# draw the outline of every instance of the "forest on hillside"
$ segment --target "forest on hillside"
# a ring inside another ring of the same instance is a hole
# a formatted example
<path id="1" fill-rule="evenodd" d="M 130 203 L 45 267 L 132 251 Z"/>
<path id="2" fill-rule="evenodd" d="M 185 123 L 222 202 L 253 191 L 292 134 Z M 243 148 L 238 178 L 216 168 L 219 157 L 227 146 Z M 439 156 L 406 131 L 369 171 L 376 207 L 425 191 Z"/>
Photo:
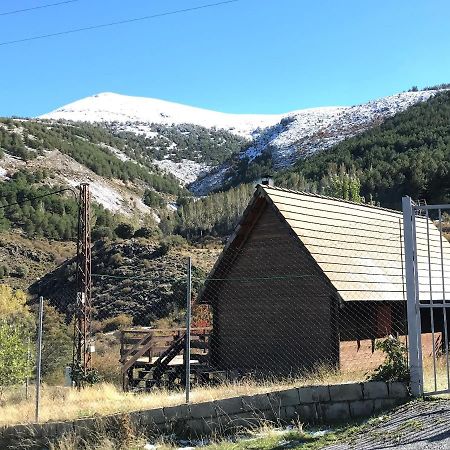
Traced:
<path id="1" fill-rule="evenodd" d="M 352 190 L 347 197 L 396 209 L 401 208 L 401 197 L 406 195 L 432 203 L 450 203 L 450 92 L 444 92 L 424 103 L 420 103 L 389 119 L 379 126 L 342 142 L 331 149 L 299 161 L 290 169 L 274 174 L 276 185 L 296 190 L 346 198 L 346 194 L 338 187 L 348 178 Z M 191 199 L 187 206 L 180 209 L 177 229 L 180 234 L 189 237 L 229 233 L 232 228 L 229 207 L 213 206 L 226 200 L 224 204 L 231 206 L 238 215 L 244 210 L 246 203 L 235 199 L 250 198 L 252 182 L 264 175 L 274 171 L 269 152 L 263 154 L 251 162 L 247 158 L 235 159 L 224 192 L 213 193 L 199 201 Z M 202 223 L 201 217 L 208 218 Z"/>
<path id="2" fill-rule="evenodd" d="M 311 190 L 321 193 L 326 179 L 343 165 L 358 176 L 361 184 L 361 194 L 366 200 L 372 198 L 387 207 L 400 208 L 401 196 L 408 195 L 415 199 L 423 199 L 430 203 L 450 203 L 450 92 L 444 92 L 426 102 L 417 104 L 387 120 L 382 124 L 358 136 L 343 141 L 330 150 L 299 161 L 294 168 L 277 174 L 276 181 L 278 185 L 301 190 Z"/>
<path id="3" fill-rule="evenodd" d="M 28 237 L 43 236 L 51 239 L 72 240 L 76 238 L 78 212 L 77 193 L 65 187 L 50 187 L 43 184 L 39 185 L 46 177 L 45 170 L 32 173 L 24 171 L 18 171 L 6 182 L 0 183 L 0 231 L 21 229 Z M 115 222 L 111 213 L 95 203 L 93 209 L 94 217 L 93 222 L 95 230 L 104 227 L 113 227 Z"/>
<path id="4" fill-rule="evenodd" d="M 75 126 L 68 123 L 52 123 L 3 119 L 0 123 L 0 150 L 24 159 L 35 157 L 47 149 L 57 148 L 104 177 L 118 178 L 124 181 L 140 180 L 148 187 L 143 194 L 143 201 L 160 215 L 161 221 L 154 231 L 139 231 L 140 235 L 179 234 L 194 241 L 209 235 L 221 237 L 229 235 L 253 193 L 253 181 L 272 170 L 270 155 L 264 154 L 251 163 L 245 159 L 236 158 L 231 177 L 222 190 L 196 199 L 171 176 L 156 169 L 145 156 L 151 142 L 162 151 L 161 142 L 119 130 L 107 130 L 99 126 L 84 124 Z M 426 102 L 420 103 L 389 119 L 379 126 L 340 143 L 333 148 L 297 162 L 293 168 L 275 174 L 275 183 L 280 186 L 334 196 L 334 184 L 345 172 L 357 183 L 359 192 L 352 197 L 399 209 L 402 195 L 409 195 L 415 199 L 424 199 L 430 203 L 450 202 L 450 93 L 444 92 Z M 52 238 L 65 239 L 74 234 L 76 219 L 75 205 L 69 194 L 5 208 L 7 204 L 48 192 L 45 179 L 51 178 L 51 173 L 33 173 L 20 172 L 0 184 L 0 229 L 21 228 L 29 235 L 39 235 Z M 193 152 L 208 148 L 210 161 L 216 162 L 221 158 L 216 154 L 229 137 L 213 130 L 206 135 L 200 127 L 178 127 L 159 128 L 159 140 L 177 141 L 183 156 L 194 158 Z M 117 224 L 111 214 L 101 208 L 96 208 L 98 236 L 108 237 Z M 120 159 L 112 153 L 111 147 L 143 162 L 139 164 Z M 239 137 L 229 143 L 228 152 L 237 152 L 240 145 L 246 145 Z M 167 208 L 168 195 L 175 200 L 177 211 L 171 212 Z"/>
<path id="5" fill-rule="evenodd" d="M 126 153 L 131 151 L 133 142 L 129 142 L 115 136 L 107 130 L 99 126 L 85 123 L 75 125 L 63 122 L 52 123 L 31 120 L 21 121 L 9 119 L 0 119 L 0 151 L 22 159 L 26 161 L 42 155 L 44 151 L 57 149 L 62 153 L 71 157 L 76 161 L 90 169 L 96 174 L 106 178 L 114 178 L 124 181 L 141 181 L 157 191 L 176 195 L 182 193 L 183 189 L 176 178 L 169 174 L 163 173 L 147 159 L 140 158 L 137 163 L 126 159 Z M 119 158 L 112 149 L 124 153 L 123 157 Z"/>
<path id="6" fill-rule="evenodd" d="M 179 207 L 174 219 L 173 231 L 189 239 L 194 240 L 210 235 L 215 236 L 227 236 L 232 232 L 238 221 L 248 204 L 254 192 L 254 186 L 251 184 L 243 184 L 235 188 L 232 188 L 224 192 L 213 193 L 201 198 L 187 197 L 178 199 Z"/>
<path id="7" fill-rule="evenodd" d="M 124 130 L 126 126 L 116 123 L 103 125 L 108 129 L 112 131 L 114 135 L 129 143 L 128 154 L 138 160 L 143 158 L 162 160 L 168 157 L 175 162 L 182 162 L 183 158 L 212 166 L 219 165 L 231 156 L 238 153 L 249 146 L 251 142 L 244 138 L 224 130 L 214 128 L 210 129 L 196 125 L 190 124 L 169 125 L 155 124 L 142 124 L 142 126 L 148 127 L 155 136 L 149 136 L 145 134 L 138 135 Z M 134 123 L 135 127 L 139 127 L 139 123 Z"/>
<path id="8" fill-rule="evenodd" d="M 382 124 L 351 138 L 346 139 L 330 149 L 300 160 L 291 168 L 275 173 L 270 153 L 266 152 L 251 162 L 246 158 L 235 158 L 228 174 L 228 187 L 251 182 L 265 174 L 273 174 L 277 185 L 293 189 L 323 194 L 327 193 L 330 180 L 344 167 L 346 171 L 359 178 L 362 197 L 367 201 L 374 201 L 386 207 L 400 208 L 401 197 L 406 195 L 432 203 L 450 202 L 450 92 L 442 92 L 426 102 L 419 103 L 388 119 Z"/>

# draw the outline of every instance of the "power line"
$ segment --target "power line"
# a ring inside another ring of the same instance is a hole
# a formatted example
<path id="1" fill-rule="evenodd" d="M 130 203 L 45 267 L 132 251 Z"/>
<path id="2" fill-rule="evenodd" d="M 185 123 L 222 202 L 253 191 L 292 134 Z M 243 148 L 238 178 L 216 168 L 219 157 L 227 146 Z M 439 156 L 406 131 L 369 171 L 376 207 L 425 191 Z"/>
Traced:
<path id="1" fill-rule="evenodd" d="M 21 201 L 16 202 L 0 206 L 0 209 L 4 209 L 12 206 L 19 205 L 31 201 L 47 197 L 56 194 L 68 191 L 70 191 L 74 194 L 74 190 L 71 188 L 65 188 L 63 189 L 44 194 L 39 196 L 29 197 Z"/>
<path id="2" fill-rule="evenodd" d="M 55 3 L 47 4 L 44 5 L 27 8 L 16 10 L 9 11 L 1 13 L 0 12 L 0 16 L 3 16 L 17 14 L 24 12 L 52 7 L 65 4 L 72 3 L 80 1 L 81 0 L 67 0 L 59 2 Z"/>
<path id="3" fill-rule="evenodd" d="M 151 280 L 152 279 L 150 276 L 146 275 L 131 276 L 121 275 L 114 275 L 104 274 L 92 273 L 91 275 L 92 277 L 103 278 L 119 279 L 123 280 L 140 279 L 147 279 Z"/>
<path id="4" fill-rule="evenodd" d="M 0 46 L 12 45 L 13 44 L 59 36 L 97 29 L 115 26 L 125 24 L 168 16 L 204 9 L 237 2 L 241 0 L 228 0 L 220 2 L 182 9 L 135 18 L 95 25 L 48 34 L 34 36 L 26 38 L 8 41 L 0 42 Z"/>

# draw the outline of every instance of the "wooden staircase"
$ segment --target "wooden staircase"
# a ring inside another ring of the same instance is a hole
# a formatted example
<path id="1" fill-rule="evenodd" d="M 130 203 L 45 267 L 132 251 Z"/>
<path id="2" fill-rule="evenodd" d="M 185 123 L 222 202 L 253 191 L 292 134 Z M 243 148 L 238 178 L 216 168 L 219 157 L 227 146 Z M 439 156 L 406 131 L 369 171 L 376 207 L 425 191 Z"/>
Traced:
<path id="1" fill-rule="evenodd" d="M 171 388 L 184 385 L 185 381 L 186 345 L 186 330 L 182 328 L 167 329 L 131 328 L 121 332 L 121 342 L 120 361 L 122 365 L 123 385 L 124 390 L 149 390 L 154 387 L 164 387 Z M 203 374 L 209 370 L 209 342 L 210 328 L 193 328 L 191 332 L 191 376 L 194 381 L 204 378 Z"/>

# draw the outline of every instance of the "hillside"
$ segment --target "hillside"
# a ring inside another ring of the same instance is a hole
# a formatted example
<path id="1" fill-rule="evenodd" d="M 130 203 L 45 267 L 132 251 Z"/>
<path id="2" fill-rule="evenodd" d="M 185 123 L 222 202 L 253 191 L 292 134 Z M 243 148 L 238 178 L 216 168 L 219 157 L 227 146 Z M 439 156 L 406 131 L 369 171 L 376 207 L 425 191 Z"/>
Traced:
<path id="1" fill-rule="evenodd" d="M 149 98 L 133 97 L 110 93 L 100 94 L 80 100 L 43 115 L 41 119 L 79 121 L 100 124 L 116 133 L 130 133 L 153 140 L 152 148 L 159 148 L 153 155 L 152 163 L 177 177 L 181 182 L 190 184 L 191 191 L 200 196 L 228 184 L 236 165 L 251 165 L 259 158 L 268 158 L 275 171 L 290 166 L 299 159 L 330 148 L 337 143 L 377 125 L 386 119 L 416 103 L 425 101 L 436 94 L 434 90 L 401 93 L 355 106 L 325 107 L 300 110 L 278 115 L 225 114 Z M 197 135 L 198 126 L 203 134 L 210 132 L 212 136 L 199 139 Z"/>
<path id="2" fill-rule="evenodd" d="M 408 195 L 415 199 L 423 199 L 430 203 L 450 203 L 450 92 L 444 92 L 424 103 L 417 104 L 387 120 L 382 124 L 355 137 L 349 138 L 327 151 L 298 162 L 293 169 L 282 172 L 276 178 L 276 184 L 302 190 L 306 189 L 319 192 L 328 181 L 328 176 L 336 172 L 341 165 L 356 173 L 361 182 L 361 193 L 368 200 L 372 198 L 385 206 L 400 208 L 401 196 Z"/>
<path id="3" fill-rule="evenodd" d="M 191 241 L 207 243 L 211 236 L 218 242 L 230 233 L 253 192 L 252 182 L 264 173 L 275 171 L 277 185 L 324 193 L 332 175 L 342 170 L 349 171 L 361 181 L 361 195 L 385 205 L 398 208 L 401 195 L 406 194 L 432 202 L 450 202 L 450 131 L 450 93 L 433 90 L 406 93 L 359 107 L 310 110 L 283 120 L 273 128 L 255 131 L 252 141 L 229 131 L 189 124 L 139 124 L 148 128 L 146 133 L 127 130 L 127 125 L 119 122 L 96 123 L 44 120 L 0 119 L 0 236 L 0 276 L 8 284 L 24 288 L 31 284 L 33 294 L 41 291 L 66 313 L 70 313 L 70 304 L 74 302 L 73 263 L 77 208 L 72 192 L 51 194 L 52 190 L 66 189 L 86 180 L 90 184 L 94 202 L 94 288 L 97 304 L 96 317 L 100 319 L 123 312 L 132 315 L 138 324 L 155 320 L 166 304 L 175 315 L 176 305 L 180 306 L 185 256 L 190 253 L 196 258 L 195 265 L 207 272 L 221 244 L 202 250 L 170 235 L 179 234 Z M 199 199 L 192 196 L 179 178 L 196 175 L 189 164 L 205 167 L 217 166 L 217 185 L 226 190 Z M 327 151 L 312 151 L 286 169 L 277 165 L 274 157 L 281 142 L 314 143 Z M 115 229 L 120 222 L 126 222 L 138 231 L 134 239 L 117 240 Z M 178 178 L 169 173 L 176 165 L 184 173 Z M 166 243 L 167 236 L 179 243 L 174 247 Z M 311 133 L 307 139 L 300 138 L 307 132 Z M 34 281 L 46 274 L 39 284 Z M 326 127 L 329 133 L 321 134 Z"/>
<path id="4" fill-rule="evenodd" d="M 0 283 L 5 283 L 16 289 L 26 289 L 38 279 L 54 269 L 60 264 L 73 257 L 76 251 L 76 246 L 74 242 L 65 242 L 50 240 L 39 238 L 29 239 L 22 234 L 15 232 L 2 232 L 0 235 Z"/>
<path id="5" fill-rule="evenodd" d="M 135 324 L 147 326 L 159 319 L 182 320 L 186 299 L 186 255 L 193 257 L 194 290 L 212 266 L 219 252 L 219 247 L 211 246 L 209 248 L 187 247 L 187 243 L 167 241 L 159 242 L 142 239 L 132 239 L 124 241 L 98 241 L 93 245 L 92 262 L 93 297 L 95 309 L 94 320 L 100 320 L 123 313 L 133 317 Z M 30 293 L 43 295 L 56 307 L 70 318 L 73 311 L 76 296 L 75 287 L 75 263 L 72 257 L 55 269 L 50 271 L 40 280 L 30 286 Z"/>
<path id="6" fill-rule="evenodd" d="M 138 151 L 139 144 L 116 137 L 103 128 L 84 124 L 45 123 L 40 121 L 0 119 L 0 171 L 2 179 L 8 182 L 17 172 L 24 171 L 31 174 L 39 173 L 44 174 L 40 181 L 48 186 L 76 186 L 82 181 L 90 183 L 93 197 L 96 202 L 111 212 L 119 212 L 129 216 L 138 211 L 142 214 L 153 213 L 142 201 L 143 192 L 147 187 L 163 193 L 175 195 L 180 192 L 180 186 L 174 178 L 162 173 L 154 166 L 144 160 L 132 161 L 125 154 Z"/>
<path id="7" fill-rule="evenodd" d="M 144 127 L 152 124 L 169 125 L 176 125 L 191 124 L 209 128 L 223 129 L 250 138 L 256 128 L 264 128 L 281 120 L 282 115 L 230 114 L 218 112 L 151 98 L 127 96 L 114 93 L 102 93 L 82 99 L 61 107 L 39 117 L 43 119 L 81 121 L 96 123 L 116 123 L 127 124 L 128 130 L 143 133 L 152 133 L 152 129 Z"/>

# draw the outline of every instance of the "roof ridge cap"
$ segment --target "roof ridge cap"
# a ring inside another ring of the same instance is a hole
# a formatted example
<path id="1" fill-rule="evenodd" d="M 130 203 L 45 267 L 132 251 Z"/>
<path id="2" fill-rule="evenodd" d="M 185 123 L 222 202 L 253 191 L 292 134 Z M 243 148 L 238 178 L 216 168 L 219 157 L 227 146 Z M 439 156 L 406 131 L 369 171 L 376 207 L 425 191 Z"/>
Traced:
<path id="1" fill-rule="evenodd" d="M 268 189 L 271 189 L 290 193 L 295 194 L 303 195 L 312 197 L 335 201 L 336 202 L 349 204 L 357 206 L 361 206 L 378 210 L 381 210 L 398 214 L 401 214 L 401 211 L 393 209 L 380 206 L 373 205 L 365 203 L 360 203 L 353 201 L 314 193 L 303 191 L 299 191 L 277 186 L 258 185 L 265 191 Z M 269 195 L 270 195 L 270 192 L 265 192 Z"/>

